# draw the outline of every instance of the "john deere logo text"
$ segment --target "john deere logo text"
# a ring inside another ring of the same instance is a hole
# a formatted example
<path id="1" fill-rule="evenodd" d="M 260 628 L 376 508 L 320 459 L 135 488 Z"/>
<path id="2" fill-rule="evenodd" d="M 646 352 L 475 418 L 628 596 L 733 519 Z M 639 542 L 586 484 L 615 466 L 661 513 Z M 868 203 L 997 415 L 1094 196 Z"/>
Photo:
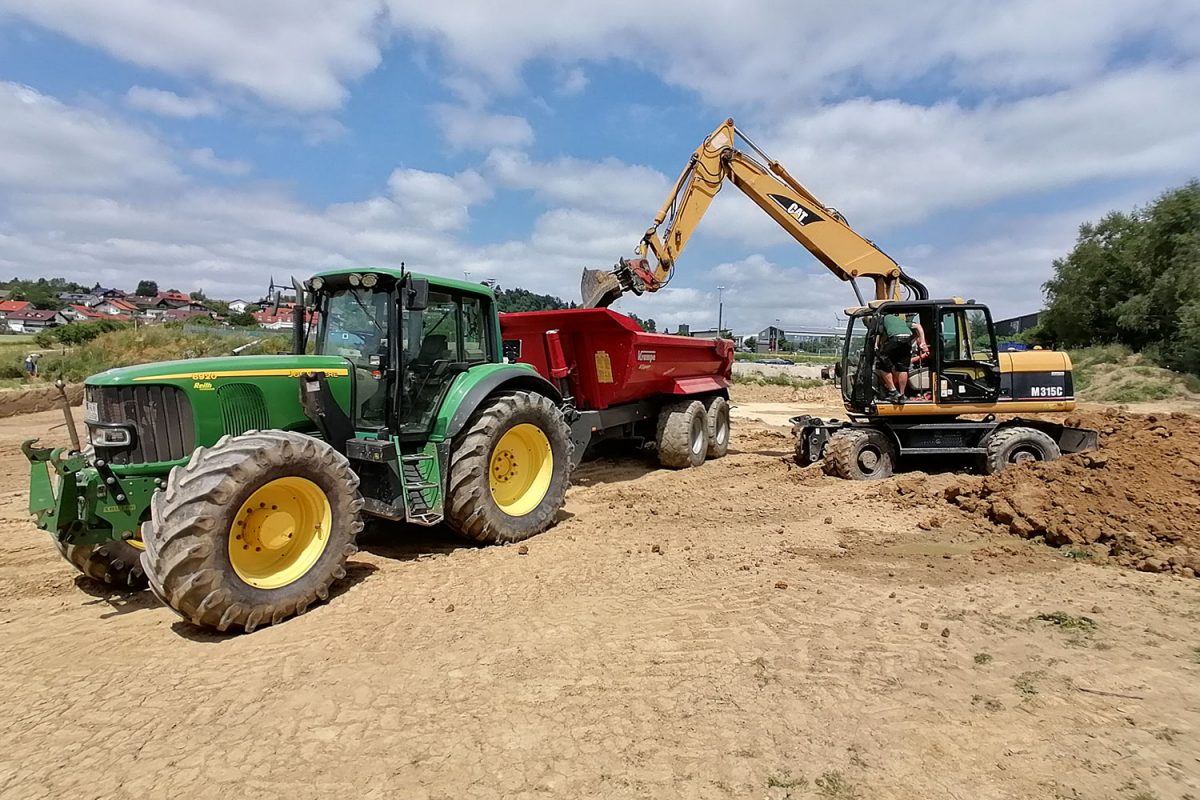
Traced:
<path id="1" fill-rule="evenodd" d="M 801 226 L 809 224 L 813 222 L 822 221 L 822 217 L 819 216 L 814 212 L 788 197 L 771 193 L 770 197 L 784 209 L 787 214 L 797 221 Z"/>

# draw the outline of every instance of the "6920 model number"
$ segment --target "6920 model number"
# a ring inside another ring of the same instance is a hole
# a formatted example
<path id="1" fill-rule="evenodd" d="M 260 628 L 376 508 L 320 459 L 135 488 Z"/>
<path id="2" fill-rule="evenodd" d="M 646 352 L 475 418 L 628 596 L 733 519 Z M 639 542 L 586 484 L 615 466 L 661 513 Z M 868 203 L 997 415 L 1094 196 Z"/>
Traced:
<path id="1" fill-rule="evenodd" d="M 1063 397 L 1065 393 L 1063 386 L 1034 386 L 1030 388 L 1029 393 L 1031 397 Z"/>

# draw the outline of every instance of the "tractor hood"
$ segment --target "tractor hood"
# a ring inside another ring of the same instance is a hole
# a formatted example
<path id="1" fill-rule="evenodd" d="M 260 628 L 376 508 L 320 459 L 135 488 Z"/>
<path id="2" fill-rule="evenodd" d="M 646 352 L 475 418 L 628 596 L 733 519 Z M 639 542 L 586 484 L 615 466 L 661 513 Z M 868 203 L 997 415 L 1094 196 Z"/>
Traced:
<path id="1" fill-rule="evenodd" d="M 257 355 L 253 356 L 228 356 L 158 362 L 114 368 L 90 377 L 84 382 L 89 386 L 113 386 L 146 383 L 172 383 L 179 385 L 208 383 L 215 389 L 228 381 L 257 382 L 265 378 L 284 377 L 294 379 L 305 373 L 316 372 L 324 373 L 328 378 L 348 377 L 352 368 L 349 361 L 338 356 Z M 211 390 L 206 387 L 191 386 L 198 391 Z"/>
<path id="2" fill-rule="evenodd" d="M 316 426 L 305 414 L 300 401 L 300 377 L 317 372 L 325 375 L 334 400 L 350 415 L 355 371 L 349 360 L 336 356 L 259 355 L 219 357 L 151 363 L 112 369 L 88 378 L 85 384 L 85 416 L 90 428 L 121 427 L 131 430 L 134 449 L 109 457 L 115 468 L 120 464 L 135 468 L 184 460 L 195 446 L 211 446 L 224 435 L 237 435 L 252 430 L 279 430 L 314 431 Z"/>

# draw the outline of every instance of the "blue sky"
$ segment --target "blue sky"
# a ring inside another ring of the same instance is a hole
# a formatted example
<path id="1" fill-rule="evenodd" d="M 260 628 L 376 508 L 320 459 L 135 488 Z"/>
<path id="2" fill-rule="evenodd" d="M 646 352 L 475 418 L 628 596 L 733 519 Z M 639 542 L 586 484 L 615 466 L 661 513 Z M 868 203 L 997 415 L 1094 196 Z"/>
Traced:
<path id="1" fill-rule="evenodd" d="M 413 0 L 215 0 L 200 4 L 175 0 L 0 0 L 0 274 L 61 276 L 130 287 L 142 278 L 227 298 L 260 296 L 268 278 L 344 265 L 392 264 L 576 297 L 580 271 L 630 254 L 692 150 L 726 116 L 938 294 L 978 297 L 1003 316 L 1036 309 L 1053 259 L 1069 250 L 1079 222 L 1140 204 L 1200 173 L 1200 4 L 1188 0 L 979 4 L 937 0 L 917 5 L 706 0 L 591 4 L 556 2 L 430 4 Z M 715 325 L 717 285 L 725 286 L 725 320 L 746 333 L 768 324 L 829 324 L 854 295 L 732 187 L 725 188 L 680 260 L 672 287 L 654 296 L 623 300 L 621 307 L 668 324 Z"/>

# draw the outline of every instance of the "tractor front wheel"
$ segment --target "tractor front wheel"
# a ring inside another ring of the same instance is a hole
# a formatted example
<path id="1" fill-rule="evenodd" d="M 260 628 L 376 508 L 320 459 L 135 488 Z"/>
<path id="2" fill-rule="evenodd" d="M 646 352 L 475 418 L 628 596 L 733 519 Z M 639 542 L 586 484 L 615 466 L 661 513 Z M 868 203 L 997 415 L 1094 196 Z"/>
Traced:
<path id="1" fill-rule="evenodd" d="M 573 444 L 568 426 L 557 404 L 542 395 L 521 390 L 488 398 L 475 412 L 464 429 L 453 441 L 445 506 L 447 523 L 459 534 L 486 545 L 522 541 L 549 528 L 564 505 L 571 472 Z"/>
<path id="2" fill-rule="evenodd" d="M 56 546 L 63 558 L 74 566 L 84 575 L 112 587 L 127 590 L 143 590 L 147 584 L 146 576 L 140 564 L 140 556 L 144 549 L 139 539 L 110 541 L 99 544 L 73 545 L 56 541 Z"/>
<path id="3" fill-rule="evenodd" d="M 327 599 L 332 582 L 345 576 L 345 560 L 356 551 L 355 539 L 362 526 L 358 479 L 346 458 L 321 440 L 295 432 L 265 431 L 221 438 L 214 447 L 197 449 L 187 465 L 172 470 L 166 488 L 153 496 L 151 521 L 143 525 L 143 567 L 154 595 L 191 623 L 223 631 L 232 628 L 248 631 L 303 613 L 314 602 Z"/>
<path id="4" fill-rule="evenodd" d="M 829 438 L 824 455 L 824 469 L 828 474 L 850 480 L 881 480 L 892 476 L 895 467 L 896 455 L 892 442 L 883 432 L 874 429 L 842 428 Z"/>

